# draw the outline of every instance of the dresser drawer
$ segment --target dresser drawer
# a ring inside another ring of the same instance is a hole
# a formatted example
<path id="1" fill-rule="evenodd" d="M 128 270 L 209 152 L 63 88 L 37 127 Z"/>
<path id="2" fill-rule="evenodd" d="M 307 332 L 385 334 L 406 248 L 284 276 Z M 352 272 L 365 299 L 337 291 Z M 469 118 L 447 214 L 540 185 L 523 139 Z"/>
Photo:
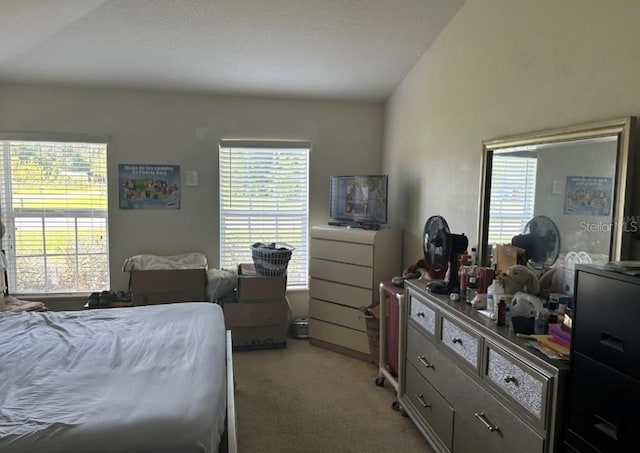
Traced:
<path id="1" fill-rule="evenodd" d="M 409 324 L 407 329 L 406 352 L 407 359 L 420 373 L 429 382 L 445 397 L 449 397 L 449 392 L 453 390 L 451 386 L 451 381 L 453 377 L 453 364 L 450 358 L 446 357 L 436 344 L 427 339 L 413 324 Z"/>
<path id="2" fill-rule="evenodd" d="M 456 367 L 454 384 L 457 390 L 454 405 L 456 409 L 453 448 L 454 453 L 503 453 L 507 452 L 530 453 L 539 453 L 544 452 L 544 438 L 524 423 L 519 416 L 509 410 L 460 369 Z"/>
<path id="3" fill-rule="evenodd" d="M 310 243 L 312 258 L 318 258 L 332 261 L 365 266 L 373 266 L 373 255 L 374 249 L 373 245 L 361 244 L 312 238 Z"/>
<path id="4" fill-rule="evenodd" d="M 364 332 L 366 332 L 366 325 L 363 313 L 356 309 L 335 304 L 312 298 L 309 301 L 309 311 L 310 317 L 316 319 L 337 324 Z"/>
<path id="5" fill-rule="evenodd" d="M 356 308 L 371 306 L 373 299 L 373 290 L 324 280 L 310 278 L 310 290 L 309 294 L 311 298 L 324 300 Z"/>
<path id="6" fill-rule="evenodd" d="M 350 264 L 341 263 L 315 258 L 311 258 L 310 263 L 310 276 L 315 278 L 367 288 L 373 288 L 373 269 L 370 267 L 366 267 Z"/>
<path id="7" fill-rule="evenodd" d="M 480 345 L 480 336 L 476 333 L 466 328 L 452 320 L 445 315 L 442 315 L 442 324 L 440 340 L 442 345 L 449 350 L 466 365 L 470 366 L 474 369 L 478 369 Z"/>
<path id="8" fill-rule="evenodd" d="M 406 398 L 448 449 L 451 450 L 453 433 L 454 412 L 452 408 L 411 364 L 406 367 L 405 390 Z"/>
<path id="9" fill-rule="evenodd" d="M 409 292 L 409 318 L 418 324 L 423 329 L 425 333 L 435 338 L 437 313 L 435 309 L 428 305 L 429 304 L 414 293 Z"/>
<path id="10" fill-rule="evenodd" d="M 309 326 L 309 333 L 311 338 L 315 338 L 322 341 L 364 353 L 369 355 L 370 351 L 368 337 L 366 333 L 361 331 L 311 318 Z"/>
<path id="11" fill-rule="evenodd" d="M 486 365 L 483 377 L 501 392 L 513 400 L 533 415 L 540 428 L 544 427 L 546 416 L 546 404 L 549 387 L 549 380 L 544 376 L 508 353 L 488 343 L 486 358 Z"/>

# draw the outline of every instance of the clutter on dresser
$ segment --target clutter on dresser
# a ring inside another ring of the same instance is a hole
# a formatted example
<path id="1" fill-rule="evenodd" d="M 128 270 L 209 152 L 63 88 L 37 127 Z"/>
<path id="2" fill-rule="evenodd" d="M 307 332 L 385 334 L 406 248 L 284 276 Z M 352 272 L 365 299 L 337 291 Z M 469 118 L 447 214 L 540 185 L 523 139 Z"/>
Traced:
<path id="1" fill-rule="evenodd" d="M 391 283 L 403 289 L 404 285 L 404 281 L 426 277 L 428 280 L 428 276 L 426 268 L 426 263 L 424 259 L 420 259 L 415 263 L 410 265 L 402 271 L 402 276 L 396 276 L 391 278 Z"/>

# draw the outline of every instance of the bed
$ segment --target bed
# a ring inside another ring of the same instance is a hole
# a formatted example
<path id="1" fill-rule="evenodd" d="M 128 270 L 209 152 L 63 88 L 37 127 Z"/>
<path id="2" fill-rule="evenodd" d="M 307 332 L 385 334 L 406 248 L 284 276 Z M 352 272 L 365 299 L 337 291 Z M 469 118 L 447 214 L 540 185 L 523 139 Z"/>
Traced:
<path id="1" fill-rule="evenodd" d="M 0 313 L 0 451 L 41 453 L 108 452 L 119 453 L 142 452 L 192 453 L 236 452 L 236 442 L 230 333 L 225 331 L 222 309 L 214 303 L 187 303 L 69 312 Z"/>

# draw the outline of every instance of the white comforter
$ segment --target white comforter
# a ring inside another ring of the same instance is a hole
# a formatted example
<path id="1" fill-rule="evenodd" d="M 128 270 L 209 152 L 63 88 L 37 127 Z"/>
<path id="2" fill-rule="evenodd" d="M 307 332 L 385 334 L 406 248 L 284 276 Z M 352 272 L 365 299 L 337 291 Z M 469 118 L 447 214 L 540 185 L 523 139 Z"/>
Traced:
<path id="1" fill-rule="evenodd" d="M 223 315 L 219 305 L 207 303 L 182 303 L 154 306 L 69 312 L 0 313 L 0 452 L 65 452 L 215 452 L 224 427 L 225 401 L 225 336 Z"/>

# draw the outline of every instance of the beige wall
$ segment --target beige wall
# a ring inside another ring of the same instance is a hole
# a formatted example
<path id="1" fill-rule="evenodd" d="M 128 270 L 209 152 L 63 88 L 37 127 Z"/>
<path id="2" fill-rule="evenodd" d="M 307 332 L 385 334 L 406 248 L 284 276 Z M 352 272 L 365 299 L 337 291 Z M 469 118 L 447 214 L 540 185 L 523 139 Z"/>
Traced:
<path id="1" fill-rule="evenodd" d="M 128 275 L 120 271 L 125 258 L 140 253 L 167 255 L 199 250 L 207 255 L 210 268 L 218 266 L 218 141 L 223 138 L 273 138 L 310 140 L 313 145 L 310 162 L 310 224 L 326 224 L 329 214 L 329 176 L 333 174 L 358 173 L 379 173 L 382 167 L 383 104 L 379 103 L 311 101 L 127 91 L 6 85 L 0 84 L 0 131 L 108 134 L 112 137 L 108 157 L 109 214 L 111 273 L 112 290 L 126 289 Z M 182 187 L 181 210 L 131 211 L 117 209 L 117 166 L 122 163 L 180 164 L 184 184 L 184 170 L 199 171 L 199 187 Z M 307 314 L 306 294 L 290 294 L 295 315 Z"/>
<path id="2" fill-rule="evenodd" d="M 547 0 L 525 1 L 501 0 L 468 0 L 435 42 L 414 67 L 385 104 L 385 171 L 390 174 L 390 219 L 397 226 L 405 229 L 404 264 L 415 262 L 422 254 L 421 237 L 423 224 L 430 215 L 441 214 L 446 218 L 453 232 L 465 232 L 473 245 L 477 240 L 477 219 L 482 140 L 554 127 L 640 114 L 640 26 L 640 2 L 629 0 L 606 2 L 595 0 Z"/>

